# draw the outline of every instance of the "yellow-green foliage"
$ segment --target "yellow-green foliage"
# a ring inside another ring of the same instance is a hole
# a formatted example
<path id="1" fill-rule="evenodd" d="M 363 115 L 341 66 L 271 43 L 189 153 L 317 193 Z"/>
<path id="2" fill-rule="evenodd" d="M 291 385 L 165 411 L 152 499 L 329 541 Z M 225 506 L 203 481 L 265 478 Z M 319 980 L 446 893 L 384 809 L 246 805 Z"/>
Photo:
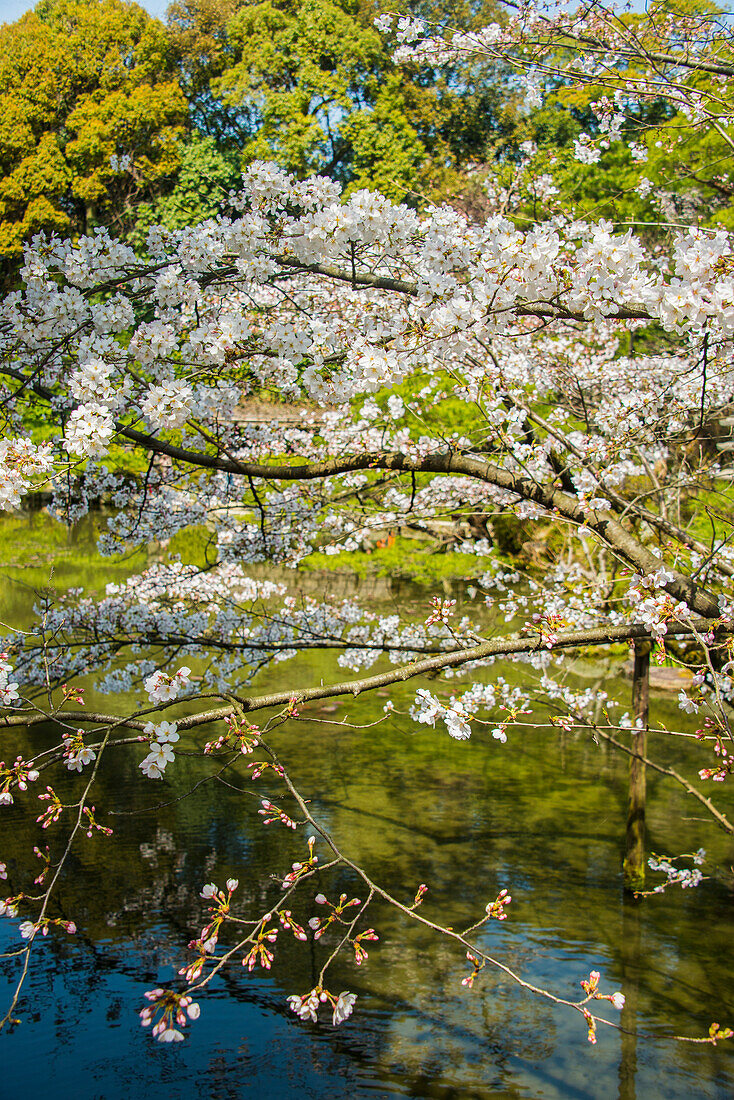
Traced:
<path id="1" fill-rule="evenodd" d="M 147 551 L 140 550 L 121 558 L 101 558 L 96 549 L 96 538 L 106 530 L 106 516 L 102 513 L 92 513 L 70 528 L 42 511 L 23 515 L 3 513 L 0 528 L 0 580 L 2 584 L 2 607 L 6 622 L 20 628 L 32 621 L 32 608 L 45 590 L 62 593 L 82 580 L 88 593 L 104 594 L 106 583 L 123 581 L 132 573 L 144 569 L 148 563 Z"/>
<path id="2" fill-rule="evenodd" d="M 136 4 L 115 0 L 45 0 L 16 23 L 0 26 L 0 259 L 6 267 L 21 254 L 23 242 L 40 230 L 76 234 L 103 220 L 124 230 L 132 203 L 174 172 L 178 163 L 177 139 L 183 132 L 187 105 L 175 78 L 165 27 Z M 109 159 L 113 154 L 130 154 L 133 165 L 131 172 L 114 171 Z"/>

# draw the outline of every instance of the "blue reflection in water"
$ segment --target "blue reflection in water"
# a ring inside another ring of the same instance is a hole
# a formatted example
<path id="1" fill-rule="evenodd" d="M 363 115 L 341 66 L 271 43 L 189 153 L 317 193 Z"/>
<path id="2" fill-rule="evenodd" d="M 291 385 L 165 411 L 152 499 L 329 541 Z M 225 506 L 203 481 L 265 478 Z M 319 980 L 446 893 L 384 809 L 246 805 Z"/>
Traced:
<path id="1" fill-rule="evenodd" d="M 288 1013 L 285 997 L 311 988 L 323 952 L 282 938 L 272 973 L 249 975 L 236 965 L 199 997 L 203 1012 L 180 1045 L 158 1045 L 137 1022 L 144 989 L 174 981 L 176 970 L 187 959 L 186 942 L 199 931 L 207 907 L 197 895 L 203 882 L 238 874 L 243 912 L 280 897 L 267 875 L 289 866 L 304 841 L 285 830 L 262 829 L 254 801 L 210 785 L 160 814 L 118 819 L 114 842 L 93 838 L 61 892 L 65 915 L 79 914 L 80 935 L 74 939 L 53 933 L 38 943 L 38 956 L 19 1008 L 22 1022 L 5 1038 L 2 1095 L 57 1098 L 230 1097 L 584 1097 L 726 1097 L 734 1090 L 731 1051 L 679 1047 L 649 1031 L 701 1029 L 701 1003 L 725 1010 L 731 987 L 730 955 L 715 948 L 732 934 L 731 918 L 722 887 L 714 883 L 694 895 L 662 896 L 642 905 L 623 901 L 619 888 L 619 841 L 611 818 L 600 827 L 597 804 L 583 805 L 598 785 L 597 764 L 585 743 L 576 743 L 575 813 L 539 794 L 542 813 L 519 827 L 523 803 L 510 775 L 507 795 L 493 777 L 491 795 L 476 765 L 493 746 L 473 745 L 471 765 L 448 777 L 430 731 L 423 731 L 400 754 L 393 746 L 393 793 L 364 796 L 364 771 L 358 769 L 343 798 L 313 805 L 331 829 L 357 845 L 368 831 L 376 847 L 370 870 L 403 897 L 422 876 L 432 883 L 425 914 L 442 919 L 479 913 L 500 882 L 512 885 L 511 919 L 486 931 L 482 942 L 528 980 L 575 997 L 579 980 L 598 967 L 606 990 L 623 988 L 636 1010 L 623 1021 L 640 1036 L 602 1030 L 596 1048 L 587 1045 L 582 1020 L 569 1010 L 551 1008 L 486 969 L 471 992 L 459 985 L 466 966 L 461 953 L 382 910 L 370 917 L 382 935 L 363 970 L 344 960 L 329 987 L 358 992 L 357 1012 L 343 1027 L 303 1024 Z M 133 758 L 107 794 L 113 805 L 150 804 L 150 789 L 138 782 Z M 323 773 L 343 730 L 322 737 L 316 760 L 294 760 L 308 786 L 312 767 Z M 553 750 L 554 736 L 547 735 L 519 754 L 528 773 Z M 16 921 L 0 924 L 5 949 L 17 944 Z M 615 757 L 611 759 L 609 780 L 624 785 Z M 410 788 L 408 775 L 422 773 L 420 788 Z M 298 728 L 288 749 L 304 736 Z M 427 761 L 439 757 L 433 776 Z M 621 1019 L 608 1005 L 607 1017 Z"/>

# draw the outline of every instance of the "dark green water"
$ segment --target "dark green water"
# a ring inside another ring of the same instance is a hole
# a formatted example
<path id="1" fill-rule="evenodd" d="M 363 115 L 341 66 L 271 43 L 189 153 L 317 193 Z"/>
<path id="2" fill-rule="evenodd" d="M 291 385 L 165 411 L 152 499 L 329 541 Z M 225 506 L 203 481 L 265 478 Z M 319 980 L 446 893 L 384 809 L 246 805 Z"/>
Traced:
<path id="1" fill-rule="evenodd" d="M 0 1096 L 57 1098 L 230 1097 L 627 1097 L 728 1097 L 734 1094 L 734 1046 L 684 1046 L 673 1041 L 672 1034 L 704 1035 L 711 1021 L 734 1024 L 732 872 L 734 846 L 668 778 L 648 774 L 650 849 L 670 854 L 706 847 L 708 880 L 696 890 L 675 890 L 637 903 L 623 898 L 620 871 L 628 764 L 587 737 L 544 730 L 511 731 L 505 747 L 481 731 L 462 744 L 399 715 L 373 729 L 355 730 L 336 722 L 368 723 L 381 715 L 385 695 L 342 703 L 336 713 L 312 706 L 301 713 L 321 721 L 285 724 L 271 739 L 299 787 L 312 798 L 312 810 L 349 855 L 382 884 L 409 903 L 419 882 L 429 883 L 424 915 L 458 927 L 477 918 L 502 887 L 512 892 L 509 920 L 482 933 L 482 943 L 525 978 L 574 999 L 590 969 L 601 970 L 603 989 L 625 992 L 624 1033 L 604 1028 L 591 1048 L 578 1014 L 534 998 L 496 972 L 484 969 L 471 992 L 460 985 L 467 968 L 462 951 L 378 905 L 369 912 L 380 937 L 363 968 L 339 959 L 328 988 L 358 993 L 355 1015 L 340 1028 L 302 1023 L 289 1013 L 284 998 L 311 988 L 327 948 L 282 938 L 269 976 L 234 966 L 201 996 L 202 1017 L 191 1026 L 185 1043 L 167 1046 L 153 1042 L 136 1019 L 144 989 L 171 984 L 205 918 L 201 884 L 239 877 L 238 903 L 247 915 L 276 903 L 281 891 L 268 879 L 304 855 L 306 833 L 262 826 L 255 794 L 279 800 L 279 787 L 264 778 L 253 785 L 243 765 L 227 776 L 244 794 L 214 782 L 152 814 L 150 807 L 181 795 L 212 768 L 195 753 L 201 744 L 188 737 L 164 785 L 139 780 L 140 747 L 117 752 L 99 780 L 94 803 L 108 811 L 140 811 L 110 818 L 115 837 L 83 839 L 60 890 L 61 911 L 80 925 L 77 938 L 51 935 L 41 943 L 19 1012 L 23 1022 L 0 1039 L 4 1052 Z M 49 561 L 20 570 L 28 536 L 39 553 L 59 559 L 56 581 L 98 587 L 131 569 L 95 559 L 84 527 L 70 544 L 39 515 L 30 530 L 7 526 L 2 555 L 6 574 L 35 585 Z M 0 810 L 0 855 L 11 869 L 39 840 L 21 806 Z M 267 674 L 267 687 L 303 685 L 334 668 L 313 656 Z M 313 893 L 355 892 L 356 883 L 343 874 L 314 885 L 294 909 L 302 920 L 314 914 Z M 5 583 L 1 618 L 13 625 L 28 617 L 29 589 Z M 52 736 L 41 729 L 4 736 L 3 758 L 41 749 Z M 689 747 L 653 742 L 651 752 L 692 776 L 699 765 Z M 653 718 L 673 719 L 675 707 L 663 696 L 653 697 Z M 3 948 L 17 944 L 17 921 L 0 921 Z M 431 596 L 395 587 L 391 598 L 405 604 Z M 389 694 L 405 710 L 415 685 Z M 732 808 L 728 789 L 711 791 L 723 809 Z"/>

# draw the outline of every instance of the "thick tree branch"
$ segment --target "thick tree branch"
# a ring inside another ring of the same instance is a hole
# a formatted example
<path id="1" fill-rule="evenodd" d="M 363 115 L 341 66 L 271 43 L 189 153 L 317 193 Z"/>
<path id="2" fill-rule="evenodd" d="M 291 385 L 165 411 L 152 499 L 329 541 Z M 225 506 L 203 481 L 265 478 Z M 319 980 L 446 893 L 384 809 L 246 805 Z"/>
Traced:
<path id="1" fill-rule="evenodd" d="M 478 479 L 515 494 L 594 532 L 627 563 L 643 573 L 655 572 L 664 563 L 608 513 L 586 508 L 575 498 L 562 490 L 542 484 L 525 475 L 519 475 L 469 456 L 450 451 L 416 458 L 398 452 L 365 454 L 300 464 L 236 462 L 213 455 L 203 455 L 183 449 L 131 428 L 124 428 L 120 434 L 157 452 L 187 463 L 263 479 L 284 480 L 315 480 L 358 470 L 381 469 L 397 471 L 460 475 Z M 697 614 L 710 618 L 719 617 L 719 602 L 685 574 L 675 573 L 674 580 L 665 586 L 669 593 L 685 603 Z"/>

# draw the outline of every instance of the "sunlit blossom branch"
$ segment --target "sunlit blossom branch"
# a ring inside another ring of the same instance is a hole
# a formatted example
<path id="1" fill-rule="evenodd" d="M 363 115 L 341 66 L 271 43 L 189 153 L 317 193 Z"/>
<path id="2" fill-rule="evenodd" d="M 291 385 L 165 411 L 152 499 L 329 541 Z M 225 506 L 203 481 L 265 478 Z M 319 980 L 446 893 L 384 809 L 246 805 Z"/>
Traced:
<path id="1" fill-rule="evenodd" d="M 561 490 L 462 454 L 448 453 L 430 455 L 417 459 L 405 454 L 367 454 L 315 463 L 288 464 L 236 462 L 214 456 L 191 452 L 131 429 L 123 429 L 122 434 L 154 451 L 199 466 L 271 480 L 316 480 L 351 471 L 377 469 L 453 474 L 477 478 L 514 493 L 593 531 L 630 564 L 644 572 L 654 572 L 660 565 L 660 560 L 615 519 L 584 506 L 578 499 Z M 715 619 L 719 614 L 719 603 L 691 579 L 679 573 L 666 586 L 671 593 L 688 604 L 693 611 Z"/>
<path id="2" fill-rule="evenodd" d="M 295 270 L 318 275 L 353 286 L 388 290 L 413 297 L 418 295 L 418 283 L 365 273 L 352 274 L 336 267 L 324 264 L 309 264 L 284 256 L 277 256 L 277 262 Z M 583 312 L 570 309 L 559 303 L 530 302 L 506 308 L 508 312 L 520 317 L 584 322 L 590 320 Z M 651 314 L 643 309 L 631 309 L 624 306 L 609 312 L 606 319 L 615 320 L 652 320 Z"/>
<path id="3" fill-rule="evenodd" d="M 402 682 L 428 673 L 456 667 L 491 657 L 498 658 L 537 652 L 571 649 L 592 645 L 607 645 L 638 639 L 655 638 L 654 634 L 642 623 L 589 629 L 559 634 L 552 640 L 535 637 L 497 638 L 474 646 L 429 657 L 375 675 L 330 684 L 250 696 L 235 696 L 237 704 L 245 713 L 285 705 L 292 701 L 298 704 L 344 695 L 357 696 L 363 693 Z M 98 712 L 58 711 L 58 719 L 70 724 L 87 724 L 106 725 L 113 722 L 116 726 L 142 730 L 147 724 L 139 718 L 118 716 Z M 672 622 L 667 626 L 666 636 L 693 636 L 697 630 L 727 636 L 731 634 L 731 627 L 702 621 L 691 625 Z M 178 729 L 189 729 L 232 716 L 232 705 L 182 717 L 177 721 Z M 30 726 L 48 722 L 49 715 L 28 713 L 16 714 L 6 711 L 0 714 L 0 726 Z M 149 712 L 166 708 L 147 708 Z"/>

